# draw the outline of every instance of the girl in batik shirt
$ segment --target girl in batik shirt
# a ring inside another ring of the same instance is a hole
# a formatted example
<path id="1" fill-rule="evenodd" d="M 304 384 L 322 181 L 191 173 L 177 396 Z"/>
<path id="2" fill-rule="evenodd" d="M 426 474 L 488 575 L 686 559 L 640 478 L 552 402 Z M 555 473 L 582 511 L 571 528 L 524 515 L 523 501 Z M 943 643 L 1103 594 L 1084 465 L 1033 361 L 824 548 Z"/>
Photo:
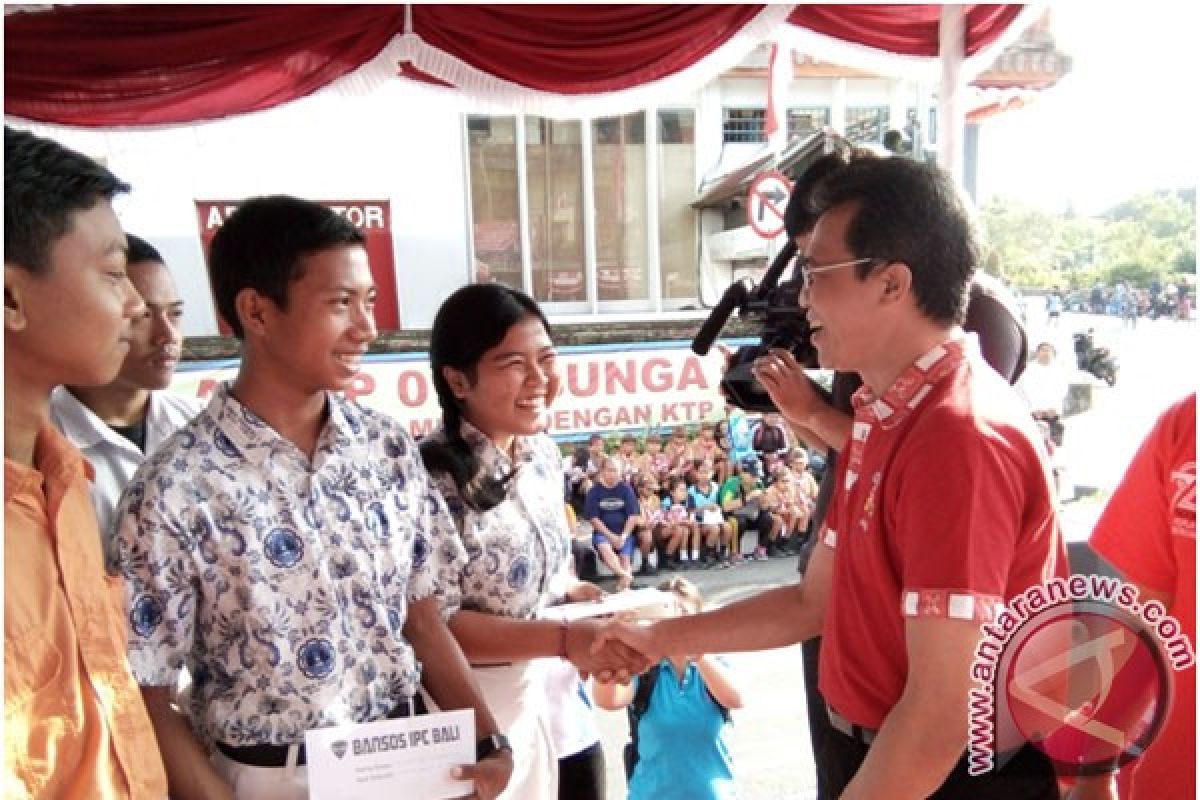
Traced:
<path id="1" fill-rule="evenodd" d="M 536 618 L 541 609 L 561 602 L 597 599 L 603 592 L 595 585 L 577 580 L 570 571 L 570 532 L 564 511 L 560 452 L 545 431 L 548 409 L 560 390 L 555 351 L 546 319 L 534 301 L 522 293 L 496 284 L 475 284 L 458 289 L 438 310 L 431 333 L 430 366 L 443 417 L 442 427 L 421 444 L 421 453 L 455 520 L 465 549 L 457 586 L 447 587 L 449 626 L 463 649 L 491 709 L 512 743 L 515 770 L 502 799 L 539 800 L 558 796 L 558 763 L 548 731 L 545 686 L 538 659 L 564 657 L 584 671 L 597 671 L 607 665 L 591 654 L 592 638 L 601 625 L 587 620 L 568 623 Z"/>

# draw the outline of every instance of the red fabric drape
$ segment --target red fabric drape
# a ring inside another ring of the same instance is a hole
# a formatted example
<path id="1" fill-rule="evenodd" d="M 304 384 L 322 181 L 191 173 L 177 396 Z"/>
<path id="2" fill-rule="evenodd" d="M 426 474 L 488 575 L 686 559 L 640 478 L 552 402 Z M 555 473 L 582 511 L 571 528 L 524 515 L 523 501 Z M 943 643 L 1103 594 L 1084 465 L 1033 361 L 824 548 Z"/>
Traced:
<path id="1" fill-rule="evenodd" d="M 403 8 L 392 6 L 74 6 L 41 13 L 18 13 L 5 16 L 5 112 L 40 120 L 79 125 L 110 126 L 185 122 L 265 109 L 308 94 L 356 68 L 379 52 L 403 24 Z"/>
<path id="2" fill-rule="evenodd" d="M 935 57 L 939 54 L 939 29 L 941 5 L 898 4 L 894 5 L 799 5 L 788 18 L 788 23 L 838 39 L 901 55 Z M 1009 27 L 1024 7 L 1019 4 L 967 5 L 965 25 L 965 55 L 969 57 L 992 42 Z"/>
<path id="3" fill-rule="evenodd" d="M 115 126 L 184 123 L 265 109 L 306 95 L 367 63 L 404 29 L 405 6 L 233 6 L 144 5 L 57 7 L 47 12 L 5 15 L 5 112 L 40 121 L 83 126 Z M 762 5 L 619 5 L 585 4 L 541 6 L 469 5 L 413 5 L 413 29 L 425 43 L 482 74 L 528 88 L 565 95 L 613 92 L 670 76 L 714 51 L 762 11 Z M 908 55 L 937 56 L 939 6 L 818 6 L 798 6 L 789 21 L 847 41 Z M 967 16 L 968 55 L 995 39 L 1013 19 L 1021 6 L 971 6 Z M 445 76 L 409 73 L 411 77 L 437 83 Z"/>
<path id="4" fill-rule="evenodd" d="M 414 30 L 427 43 L 491 75 L 530 88 L 563 94 L 586 94 L 615 91 L 662 78 L 692 64 L 729 39 L 761 11 L 762 5 L 524 5 L 413 5 Z"/>
<path id="5" fill-rule="evenodd" d="M 5 112 L 37 120 L 87 126 L 177 123 L 255 111 L 304 96 L 370 60 L 404 27 L 404 6 L 79 6 L 5 16 Z M 490 75 L 532 88 L 567 94 L 613 91 L 661 78 L 693 63 L 727 40 L 763 8 L 757 5 L 695 6 L 580 5 L 576 6 L 462 6 L 412 5 L 414 31 L 430 44 Z"/>

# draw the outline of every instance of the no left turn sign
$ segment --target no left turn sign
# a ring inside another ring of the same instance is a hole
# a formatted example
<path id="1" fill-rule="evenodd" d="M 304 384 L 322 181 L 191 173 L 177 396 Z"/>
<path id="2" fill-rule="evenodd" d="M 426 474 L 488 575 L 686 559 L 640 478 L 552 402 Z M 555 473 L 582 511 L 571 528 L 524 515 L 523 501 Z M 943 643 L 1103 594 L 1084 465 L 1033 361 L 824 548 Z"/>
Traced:
<path id="1" fill-rule="evenodd" d="M 781 172 L 771 171 L 762 174 L 755 178 L 750 187 L 746 204 L 748 221 L 753 230 L 761 237 L 768 239 L 774 238 L 784 231 L 784 213 L 791 190 L 791 183 Z"/>

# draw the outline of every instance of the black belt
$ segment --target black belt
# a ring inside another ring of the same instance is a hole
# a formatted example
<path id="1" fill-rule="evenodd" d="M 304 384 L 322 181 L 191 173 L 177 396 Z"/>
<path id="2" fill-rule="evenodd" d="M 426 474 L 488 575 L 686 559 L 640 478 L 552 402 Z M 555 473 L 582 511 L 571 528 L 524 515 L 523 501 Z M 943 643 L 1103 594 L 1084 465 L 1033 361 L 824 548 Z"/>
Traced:
<path id="1" fill-rule="evenodd" d="M 256 767 L 275 768 L 287 766 L 289 750 L 295 746 L 298 750 L 296 762 L 297 766 L 306 764 L 305 745 L 282 745 L 262 744 L 235 747 L 218 741 L 216 745 L 217 749 L 228 758 L 241 764 Z M 399 703 L 385 718 L 396 719 L 426 714 L 428 710 L 420 694 Z"/>

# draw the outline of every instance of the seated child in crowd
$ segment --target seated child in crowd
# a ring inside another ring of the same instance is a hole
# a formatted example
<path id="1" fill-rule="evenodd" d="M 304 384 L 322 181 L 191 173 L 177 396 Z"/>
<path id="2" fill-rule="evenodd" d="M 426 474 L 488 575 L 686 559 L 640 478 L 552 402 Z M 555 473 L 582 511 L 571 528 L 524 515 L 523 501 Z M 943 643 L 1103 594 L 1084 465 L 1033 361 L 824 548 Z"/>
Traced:
<path id="1" fill-rule="evenodd" d="M 694 521 L 690 508 L 688 486 L 682 476 L 670 479 L 668 497 L 664 502 L 666 507 L 663 515 L 664 525 L 672 527 L 679 537 L 680 545 L 675 564 L 684 570 L 694 564 L 699 564 L 700 554 L 700 537 L 698 525 Z"/>
<path id="2" fill-rule="evenodd" d="M 659 486 L 665 486 L 669 478 L 669 473 L 671 465 L 671 457 L 663 451 L 663 439 L 658 433 L 651 433 L 645 439 L 645 451 L 639 462 L 639 470 L 643 475 L 652 475 Z"/>
<path id="3" fill-rule="evenodd" d="M 624 536 L 621 530 L 593 530 L 593 543 L 597 554 L 618 576 L 618 588 L 630 585 L 630 557 L 637 546 L 643 553 L 641 575 L 652 575 L 662 569 L 727 567 L 741 560 L 739 541 L 750 529 L 759 532 L 755 558 L 795 555 L 806 539 L 819 484 L 808 470 L 808 451 L 800 445 L 790 452 L 773 454 L 769 477 L 762 481 L 758 456 L 747 456 L 731 468 L 731 476 L 722 483 L 714 474 L 719 464 L 727 464 L 726 454 L 717 440 L 718 426 L 703 425 L 695 442 L 689 444 L 685 427 L 674 428 L 667 437 L 654 432 L 646 434 L 643 453 L 638 453 L 638 440 L 631 434 L 623 435 L 618 453 L 606 458 L 602 436 L 592 435 L 587 449 L 581 448 L 566 468 L 572 484 L 569 493 L 578 493 L 580 477 L 591 483 L 589 472 L 607 460 L 612 464 L 614 485 L 608 487 L 596 474 L 597 499 L 604 494 L 609 505 L 625 506 L 614 497 L 620 485 L 628 489 L 633 500 L 625 516 L 637 516 L 636 527 Z M 593 523 L 596 505 L 580 514 Z"/>
<path id="4" fill-rule="evenodd" d="M 708 569 L 720 565 L 723 569 L 732 565 L 731 553 L 726 551 L 722 558 L 722 548 L 727 547 L 732 548 L 732 526 L 726 521 L 719 502 L 719 485 L 713 481 L 713 468 L 709 462 L 701 461 L 694 466 L 695 481 L 688 491 L 695 520 L 699 527 L 704 543 L 704 550 L 701 557 L 703 566 Z"/>

